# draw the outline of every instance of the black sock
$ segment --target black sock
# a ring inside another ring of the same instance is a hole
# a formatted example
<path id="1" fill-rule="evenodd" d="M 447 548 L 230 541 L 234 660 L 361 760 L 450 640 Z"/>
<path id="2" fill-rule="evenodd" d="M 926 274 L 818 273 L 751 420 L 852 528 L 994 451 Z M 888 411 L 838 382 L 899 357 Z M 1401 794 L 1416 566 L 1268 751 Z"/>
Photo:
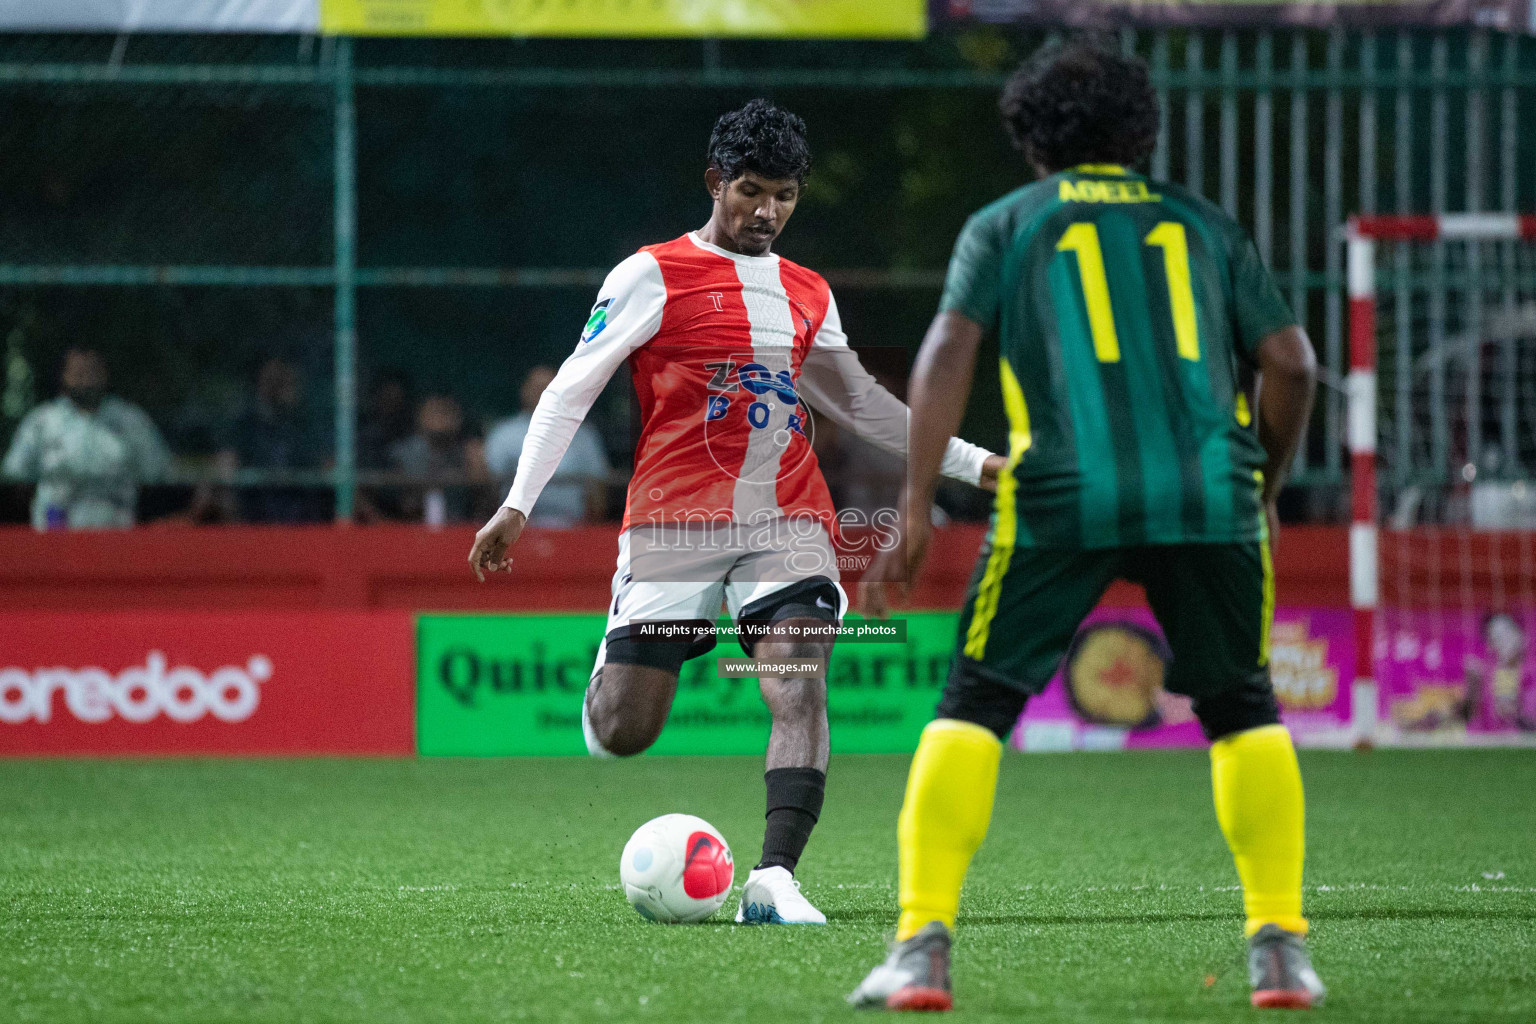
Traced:
<path id="1" fill-rule="evenodd" d="M 782 866 L 793 873 L 818 818 L 823 804 L 826 777 L 824 772 L 808 767 L 769 769 L 765 774 L 767 797 L 766 827 L 761 861 L 756 867 Z"/>

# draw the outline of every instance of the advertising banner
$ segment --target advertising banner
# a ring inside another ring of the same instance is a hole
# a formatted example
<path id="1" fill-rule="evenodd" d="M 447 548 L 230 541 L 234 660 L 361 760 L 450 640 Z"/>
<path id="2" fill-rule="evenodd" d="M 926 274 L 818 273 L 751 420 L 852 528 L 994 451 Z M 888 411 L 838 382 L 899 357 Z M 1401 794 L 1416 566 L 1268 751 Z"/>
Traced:
<path id="1" fill-rule="evenodd" d="M 582 615 L 423 615 L 418 622 L 418 748 L 425 755 L 586 754 L 580 723 L 581 703 L 606 621 L 602 614 Z M 827 672 L 832 751 L 843 753 L 906 752 L 914 749 L 921 730 L 932 717 L 953 647 L 956 616 L 944 613 L 906 614 L 905 642 L 837 642 Z M 713 651 L 684 665 L 672 714 L 653 751 L 659 754 L 763 754 L 771 721 L 752 678 L 719 678 L 717 660 L 743 657 L 734 637 L 722 637 Z"/>
<path id="2" fill-rule="evenodd" d="M 703 37 L 920 39 L 927 33 L 927 0 L 716 0 L 331 0 L 8 0 L 0 5 L 0 31 L 145 32 L 324 32 L 341 35 L 457 35 L 537 37 Z"/>
<path id="3" fill-rule="evenodd" d="M 0 755 L 409 755 L 414 749 L 411 616 L 404 612 L 160 612 L 0 613 Z"/>
<path id="4" fill-rule="evenodd" d="M 1536 3 L 1526 0 L 1180 0 L 879 0 L 543 0 L 9 0 L 0 6 L 0 31 L 329 33 L 343 35 L 457 35 L 529 37 L 824 38 L 918 39 L 934 29 L 980 23 L 1022 23 L 1055 27 L 1186 26 L 1328 27 L 1333 26 L 1465 26 L 1536 33 Z"/>
<path id="5" fill-rule="evenodd" d="M 423 615 L 418 622 L 418 745 L 426 755 L 584 754 L 580 706 L 604 627 L 604 617 L 594 615 Z M 827 672 L 832 751 L 848 753 L 909 752 L 932 715 L 945 681 L 955 638 L 954 613 L 914 612 L 905 615 L 905 643 L 837 642 Z M 1351 613 L 1346 610 L 1279 609 L 1272 633 L 1272 676 L 1286 721 L 1302 745 L 1343 745 L 1350 742 L 1349 667 L 1352 663 Z M 653 751 L 662 754 L 760 754 L 766 747 L 770 719 L 751 678 L 720 678 L 717 660 L 742 656 L 734 639 L 723 636 L 713 651 L 684 665 L 673 712 Z M 1158 726 L 1137 730 L 1109 729 L 1086 724 L 1072 712 L 1059 677 L 1026 708 L 1012 739 L 1018 748 L 1035 751 L 1204 745 L 1187 699 L 1162 694 Z M 1088 625 L 1125 621 L 1156 631 L 1155 620 L 1142 609 L 1104 608 L 1090 615 Z"/>
<path id="6" fill-rule="evenodd" d="M 1514 739 L 1536 740 L 1536 662 L 1529 639 L 1536 634 L 1536 612 L 1463 614 L 1414 610 L 1389 610 L 1383 613 L 1374 656 L 1383 705 L 1383 738 L 1389 742 L 1412 744 L 1506 743 Z"/>
<path id="7" fill-rule="evenodd" d="M 577 37 L 796 37 L 912 39 L 923 38 L 927 28 L 926 0 L 738 0 L 711 3 L 694 0 L 460 0 L 321 0 L 321 19 L 325 32 L 347 35 L 496 35 Z"/>
<path id="8" fill-rule="evenodd" d="M 1349 610 L 1278 608 L 1271 629 L 1270 675 L 1285 722 L 1300 746 L 1344 746 L 1354 739 L 1350 724 L 1350 685 L 1353 657 L 1352 615 Z M 1071 709 L 1060 673 L 1040 696 L 1030 702 L 1011 740 L 1022 750 L 1123 749 L 1204 745 L 1205 741 L 1188 699 L 1162 691 L 1158 696 L 1158 723 L 1150 727 L 1131 730 L 1107 728 L 1084 723 Z M 1085 621 L 1085 629 L 1121 622 L 1159 634 L 1155 620 L 1148 611 L 1138 608 L 1099 608 Z M 1133 659 L 1111 659 L 1105 671 L 1127 670 Z"/>
<path id="9" fill-rule="evenodd" d="M 7 0 L 0 4 L 0 29 L 11 31 L 136 32 L 222 32 L 315 33 L 320 27 L 320 0 Z"/>
<path id="10" fill-rule="evenodd" d="M 1099 28 L 1126 26 L 1286 26 L 1319 28 L 1333 26 L 1469 26 L 1518 31 L 1536 31 L 1536 7 L 1527 0 L 1285 0 L 1281 3 L 1256 0 L 1169 0 L 1163 3 L 1146 0 L 929 0 L 933 27 L 971 23 L 1020 23 Z"/>

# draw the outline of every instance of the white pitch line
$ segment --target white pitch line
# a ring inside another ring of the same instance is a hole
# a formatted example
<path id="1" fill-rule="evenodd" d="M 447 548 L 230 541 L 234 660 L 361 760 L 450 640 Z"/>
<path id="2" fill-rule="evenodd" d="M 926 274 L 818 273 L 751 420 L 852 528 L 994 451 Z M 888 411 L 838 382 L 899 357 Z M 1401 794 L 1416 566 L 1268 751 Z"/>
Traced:
<path id="1" fill-rule="evenodd" d="M 1332 893 L 1353 891 L 1422 892 L 1536 893 L 1536 887 L 1491 885 L 1476 883 L 1460 884 L 1438 883 L 1410 885 L 1405 884 L 1391 885 L 1375 883 L 1354 883 L 1332 884 L 1323 883 L 1303 886 L 1303 890 L 1322 893 Z M 1026 883 L 1012 888 L 1021 891 L 1081 892 L 1085 893 L 1163 891 L 1238 892 L 1242 888 L 1237 885 L 1220 886 L 1159 884 L 1078 886 L 1059 884 Z"/>

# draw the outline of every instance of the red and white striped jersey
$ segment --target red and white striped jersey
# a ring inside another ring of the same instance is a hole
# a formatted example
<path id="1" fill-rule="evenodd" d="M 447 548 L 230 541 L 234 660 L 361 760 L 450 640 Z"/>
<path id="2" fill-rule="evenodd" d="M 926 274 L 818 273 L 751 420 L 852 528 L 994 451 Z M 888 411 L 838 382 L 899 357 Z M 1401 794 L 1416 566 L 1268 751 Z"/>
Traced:
<path id="1" fill-rule="evenodd" d="M 622 361 L 629 362 L 640 408 L 640 433 L 623 526 L 723 520 L 749 524 L 776 515 L 814 516 L 835 536 L 832 502 L 812 448 L 815 415 L 822 415 L 891 452 L 906 455 L 907 407 L 870 377 L 848 345 L 829 286 L 821 276 L 776 255 L 754 257 L 728 252 L 691 234 L 643 249 L 619 264 L 606 278 L 580 341 L 543 394 L 532 417 L 506 505 L 528 514 L 594 401 Z M 943 474 L 975 484 L 989 451 L 952 438 L 942 466 Z"/>

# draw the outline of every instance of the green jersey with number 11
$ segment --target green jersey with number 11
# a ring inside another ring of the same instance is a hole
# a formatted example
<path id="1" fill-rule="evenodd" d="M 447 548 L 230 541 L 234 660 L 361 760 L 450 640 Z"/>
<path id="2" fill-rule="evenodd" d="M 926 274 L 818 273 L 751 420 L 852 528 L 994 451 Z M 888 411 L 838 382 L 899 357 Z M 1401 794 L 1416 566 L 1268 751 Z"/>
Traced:
<path id="1" fill-rule="evenodd" d="M 1115 165 L 1082 165 L 1019 189 L 972 215 L 956 242 L 940 306 L 999 333 L 1003 397 L 1010 429 L 1009 468 L 1000 478 L 992 542 L 1038 547 L 1084 548 L 1256 540 L 1263 529 L 1258 486 L 1265 457 L 1243 384 L 1253 373 L 1255 349 L 1263 338 L 1296 322 L 1248 236 L 1220 208 L 1184 189 L 1142 177 Z"/>

